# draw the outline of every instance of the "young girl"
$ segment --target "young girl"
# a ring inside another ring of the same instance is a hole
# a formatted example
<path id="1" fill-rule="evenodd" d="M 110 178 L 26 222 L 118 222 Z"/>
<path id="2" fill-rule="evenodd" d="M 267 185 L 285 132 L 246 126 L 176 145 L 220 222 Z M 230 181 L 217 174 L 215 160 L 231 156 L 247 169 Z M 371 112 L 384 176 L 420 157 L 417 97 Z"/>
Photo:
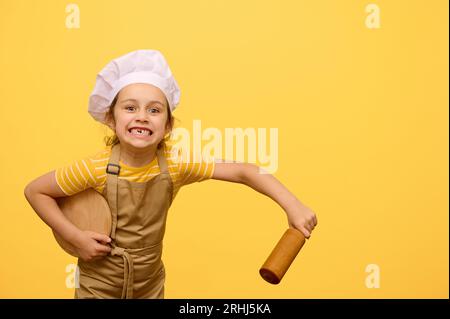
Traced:
<path id="1" fill-rule="evenodd" d="M 90 97 L 88 112 L 97 120 L 109 126 L 116 134 L 106 141 L 106 147 L 103 151 L 46 174 L 29 183 L 25 189 L 25 196 L 32 207 L 43 221 L 51 227 L 57 234 L 77 249 L 79 272 L 79 287 L 75 293 L 75 298 L 164 298 L 165 269 L 161 258 L 163 240 L 168 209 L 181 186 L 210 179 L 220 180 L 244 184 L 276 201 L 286 212 L 289 226 L 298 229 L 308 238 L 317 224 L 317 219 L 314 213 L 304 205 L 271 174 L 259 174 L 259 167 L 254 164 L 203 160 L 199 162 L 184 159 L 172 148 L 169 138 L 173 125 L 172 113 L 179 102 L 180 90 L 163 55 L 155 50 L 137 50 L 111 61 L 98 75 L 94 90 Z M 61 212 L 55 198 L 72 195 L 92 187 L 106 198 L 112 213 L 112 230 L 110 236 L 79 230 Z"/>

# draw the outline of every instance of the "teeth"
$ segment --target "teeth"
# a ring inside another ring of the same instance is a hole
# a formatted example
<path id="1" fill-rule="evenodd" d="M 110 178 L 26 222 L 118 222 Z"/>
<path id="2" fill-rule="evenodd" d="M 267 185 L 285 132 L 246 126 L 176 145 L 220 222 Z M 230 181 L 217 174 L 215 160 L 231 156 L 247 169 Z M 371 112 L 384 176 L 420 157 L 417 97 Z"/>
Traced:
<path id="1" fill-rule="evenodd" d="M 150 135 L 150 131 L 149 130 L 141 129 L 132 129 L 131 132 L 132 134 L 139 135 Z"/>

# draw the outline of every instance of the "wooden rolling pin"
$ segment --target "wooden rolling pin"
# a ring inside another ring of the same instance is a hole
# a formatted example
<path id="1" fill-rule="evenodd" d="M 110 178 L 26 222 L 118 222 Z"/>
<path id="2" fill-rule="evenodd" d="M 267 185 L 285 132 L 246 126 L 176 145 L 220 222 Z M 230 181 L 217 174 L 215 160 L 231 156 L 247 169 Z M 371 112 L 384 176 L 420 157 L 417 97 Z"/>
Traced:
<path id="1" fill-rule="evenodd" d="M 301 232 L 293 228 L 289 228 L 283 235 L 259 271 L 259 272 L 263 279 L 272 284 L 278 284 L 281 280 L 305 242 L 305 237 Z"/>

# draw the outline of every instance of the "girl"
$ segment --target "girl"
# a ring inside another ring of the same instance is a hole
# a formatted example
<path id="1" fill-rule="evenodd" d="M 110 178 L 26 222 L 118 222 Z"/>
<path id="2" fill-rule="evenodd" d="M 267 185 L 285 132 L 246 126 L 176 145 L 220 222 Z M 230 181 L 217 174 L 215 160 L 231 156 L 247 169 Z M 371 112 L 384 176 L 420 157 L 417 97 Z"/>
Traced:
<path id="1" fill-rule="evenodd" d="M 88 112 L 97 120 L 109 126 L 116 134 L 107 140 L 105 150 L 39 177 L 26 186 L 25 195 L 29 203 L 43 221 L 65 240 L 77 249 L 79 272 L 79 287 L 75 292 L 75 298 L 164 298 L 165 269 L 161 258 L 163 240 L 168 209 L 181 186 L 210 179 L 220 180 L 244 184 L 276 201 L 286 212 L 289 226 L 298 229 L 308 238 L 317 224 L 317 219 L 314 213 L 304 205 L 271 174 L 259 174 L 259 166 L 247 163 L 228 163 L 203 160 L 196 163 L 190 159 L 185 160 L 172 147 L 169 138 L 174 119 L 172 113 L 179 102 L 180 90 L 162 54 L 155 50 L 137 50 L 111 61 L 98 75 L 94 90 L 90 97 Z M 113 223 L 110 236 L 79 230 L 61 212 L 55 198 L 73 195 L 88 188 L 94 188 L 106 198 L 111 210 Z"/>

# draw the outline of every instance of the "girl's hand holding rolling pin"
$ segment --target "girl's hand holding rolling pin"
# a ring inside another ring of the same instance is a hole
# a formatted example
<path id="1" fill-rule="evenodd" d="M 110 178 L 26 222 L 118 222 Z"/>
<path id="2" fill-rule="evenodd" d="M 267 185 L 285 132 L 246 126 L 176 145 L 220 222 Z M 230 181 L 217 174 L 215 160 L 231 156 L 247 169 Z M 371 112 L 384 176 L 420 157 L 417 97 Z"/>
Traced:
<path id="1" fill-rule="evenodd" d="M 112 240 L 106 235 L 105 235 L 90 231 L 81 231 L 78 236 L 74 243 L 76 250 L 77 254 L 82 260 L 87 262 L 96 260 L 106 256 L 111 252 L 111 247 L 107 246 Z"/>
<path id="2" fill-rule="evenodd" d="M 298 230 L 302 232 L 305 237 L 309 239 L 313 230 L 317 224 L 317 218 L 315 213 L 311 209 L 304 205 L 299 201 L 295 201 L 293 205 L 290 205 L 286 211 L 288 218 L 288 222 L 289 226 Z"/>

